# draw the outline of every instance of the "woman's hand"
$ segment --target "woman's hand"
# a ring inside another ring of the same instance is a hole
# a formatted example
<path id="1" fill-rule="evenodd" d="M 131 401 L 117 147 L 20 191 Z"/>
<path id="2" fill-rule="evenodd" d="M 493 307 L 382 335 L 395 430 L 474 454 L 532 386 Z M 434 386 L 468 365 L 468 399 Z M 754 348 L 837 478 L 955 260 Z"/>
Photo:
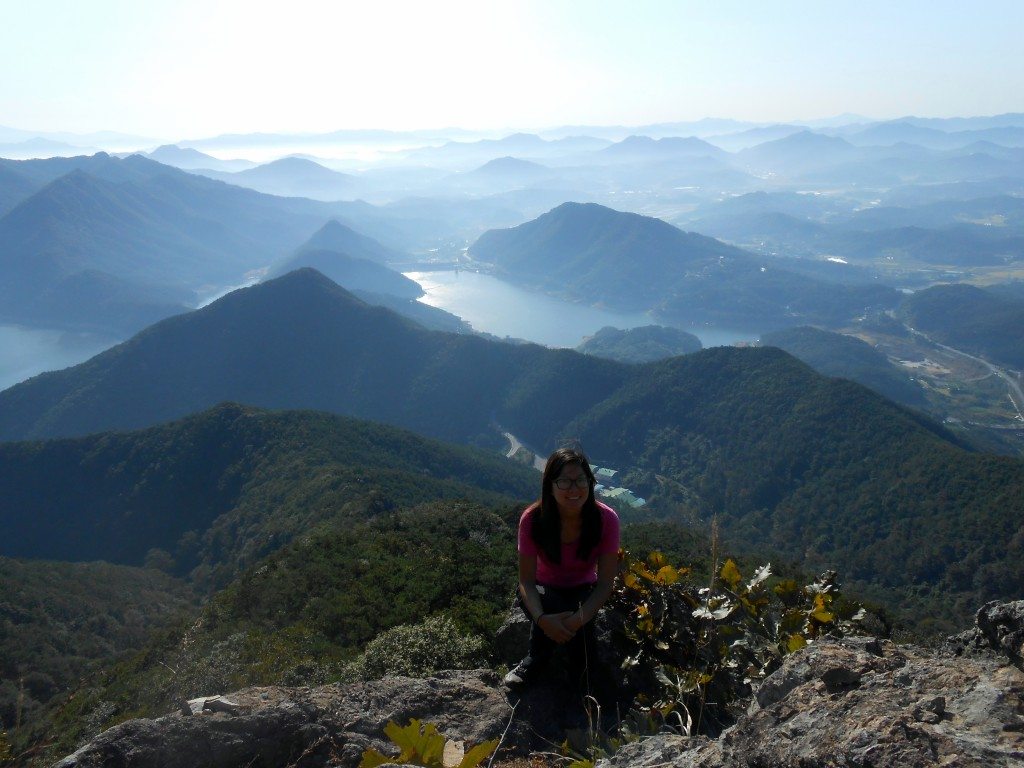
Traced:
<path id="1" fill-rule="evenodd" d="M 545 634 L 547 636 L 556 643 L 563 644 L 571 639 L 575 633 L 575 629 L 571 629 L 567 626 L 566 622 L 573 616 L 573 612 L 564 612 L 560 613 L 545 613 L 538 619 L 537 624 Z"/>
<path id="2" fill-rule="evenodd" d="M 568 617 L 562 624 L 574 634 L 584 626 L 585 622 L 579 612 L 577 611 L 568 616 Z"/>

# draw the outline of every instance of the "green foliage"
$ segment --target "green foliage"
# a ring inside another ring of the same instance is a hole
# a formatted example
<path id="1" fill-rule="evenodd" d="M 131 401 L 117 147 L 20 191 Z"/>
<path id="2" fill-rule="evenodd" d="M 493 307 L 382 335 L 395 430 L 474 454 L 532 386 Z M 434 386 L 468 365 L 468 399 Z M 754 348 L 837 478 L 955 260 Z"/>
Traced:
<path id="1" fill-rule="evenodd" d="M 365 679 L 375 679 L 395 675 L 414 677 L 426 677 L 440 670 L 451 669 L 467 669 L 481 666 L 485 660 L 485 643 L 481 638 L 464 635 L 449 617 L 442 615 L 428 618 L 415 625 L 402 625 L 386 630 L 368 643 L 364 652 L 354 664 L 358 677 Z"/>
<path id="2" fill-rule="evenodd" d="M 646 363 L 678 355 L 688 354 L 703 349 L 700 340 L 694 335 L 676 328 L 661 326 L 646 326 L 624 330 L 608 326 L 601 329 L 575 348 L 580 352 L 626 363 Z"/>
<path id="3" fill-rule="evenodd" d="M 181 613 L 195 607 L 195 598 L 185 584 L 157 572 L 102 563 L 65 563 L 0 559 L 0 702 L 0 729 L 31 720 L 44 705 L 100 663 L 144 646 L 152 629 L 170 624 Z"/>
<path id="4" fill-rule="evenodd" d="M 911 407 L 924 408 L 927 402 L 921 387 L 915 384 L 907 374 L 889 362 L 886 356 L 867 343 L 855 337 L 811 327 L 804 326 L 762 334 L 761 345 L 781 348 L 809 365 L 824 375 L 849 379 L 870 388 L 894 401 Z"/>
<path id="5" fill-rule="evenodd" d="M 374 670 L 402 663 L 394 657 L 403 643 L 420 649 L 417 665 L 422 670 L 430 665 L 426 650 L 409 629 L 433 616 L 425 627 L 437 636 L 438 652 L 464 666 L 486 659 L 486 645 L 471 636 L 493 637 L 515 585 L 514 533 L 520 507 L 511 505 L 497 511 L 466 502 L 437 502 L 401 512 L 386 513 L 359 523 L 348 523 L 300 537 L 255 565 L 210 599 L 199 615 L 153 637 L 141 651 L 90 677 L 52 716 L 45 729 L 56 742 L 53 752 L 70 752 L 81 739 L 128 717 L 154 716 L 172 709 L 180 699 L 222 693 L 251 685 L 315 685 L 363 676 L 358 654 L 390 628 L 403 628 L 381 640 L 370 662 Z"/>
<path id="6" fill-rule="evenodd" d="M 1024 300 L 1015 295 L 988 290 L 965 284 L 933 286 L 910 295 L 901 304 L 899 313 L 908 325 L 923 332 L 938 342 L 988 358 L 995 363 L 1019 370 L 1024 368 Z"/>
<path id="7" fill-rule="evenodd" d="M 923 416 L 900 408 L 853 382 L 825 379 L 778 349 L 712 349 L 646 366 L 644 374 L 561 430 L 566 434 L 581 435 L 590 455 L 611 467 L 630 467 L 647 483 L 630 486 L 650 502 L 648 514 L 678 515 L 680 503 L 692 510 L 694 521 L 707 521 L 716 515 L 729 547 L 755 551 L 767 547 L 813 571 L 835 566 L 860 593 L 891 606 L 895 617 L 909 627 L 928 619 L 931 630 L 953 632 L 968 624 L 978 605 L 990 599 L 1013 599 L 1024 591 L 1024 544 L 1016 511 L 1024 507 L 1024 461 L 966 451 L 947 430 Z"/>
<path id="8" fill-rule="evenodd" d="M 750 692 L 750 684 L 776 669 L 785 654 L 798 650 L 823 634 L 847 631 L 864 613 L 841 599 L 834 573 L 828 572 L 801 589 L 792 579 L 770 586 L 771 566 L 759 567 L 748 581 L 744 578 L 733 560 L 727 560 L 709 587 L 696 584 L 690 569 L 672 566 L 660 552 L 653 552 L 643 561 L 626 554 L 623 571 L 607 609 L 620 629 L 627 656 L 623 666 L 641 675 L 652 686 L 651 703 L 641 705 L 630 726 L 634 735 L 671 720 L 682 733 L 714 732 L 726 722 L 728 705 Z"/>
<path id="9" fill-rule="evenodd" d="M 372 748 L 365 751 L 359 768 L 373 768 L 386 763 L 394 763 L 421 766 L 425 768 L 446 768 L 445 754 L 448 749 L 459 748 L 439 733 L 435 725 L 431 723 L 422 724 L 413 717 L 407 726 L 401 727 L 391 720 L 385 728 L 385 733 L 396 747 L 400 750 L 398 756 L 387 756 Z M 447 763 L 455 768 L 475 768 L 497 748 L 499 740 L 485 741 L 464 751 L 458 764 L 453 761 Z"/>
<path id="10" fill-rule="evenodd" d="M 0 445 L 0 520 L 8 534 L 0 544 L 0 552 L 17 556 L 81 560 L 102 559 L 132 565 L 147 564 L 191 577 L 205 586 L 225 584 L 247 565 L 321 523 L 340 524 L 435 499 L 468 498 L 490 504 L 531 497 L 536 491 L 536 475 L 496 456 L 460 447 L 443 445 L 391 427 L 311 412 L 269 413 L 234 405 L 223 405 L 185 420 L 131 434 L 109 434 L 67 441 Z"/>

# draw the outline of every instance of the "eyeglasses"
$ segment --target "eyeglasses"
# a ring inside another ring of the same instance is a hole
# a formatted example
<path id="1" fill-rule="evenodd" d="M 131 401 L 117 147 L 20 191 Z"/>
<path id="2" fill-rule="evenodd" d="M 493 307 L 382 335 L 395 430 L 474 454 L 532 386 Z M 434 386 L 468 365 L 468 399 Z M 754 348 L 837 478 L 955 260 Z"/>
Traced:
<path id="1" fill-rule="evenodd" d="M 554 484 L 561 490 L 568 490 L 574 486 L 579 489 L 584 489 L 589 487 L 589 480 L 586 475 L 582 475 L 574 479 L 570 478 L 559 478 L 554 481 Z"/>

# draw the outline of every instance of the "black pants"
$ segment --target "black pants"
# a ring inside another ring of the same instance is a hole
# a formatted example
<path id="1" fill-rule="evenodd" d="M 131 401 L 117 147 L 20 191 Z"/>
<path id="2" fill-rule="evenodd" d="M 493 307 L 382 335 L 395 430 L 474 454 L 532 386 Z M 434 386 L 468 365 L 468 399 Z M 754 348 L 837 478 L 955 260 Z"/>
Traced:
<path id="1" fill-rule="evenodd" d="M 597 665 L 596 645 L 594 628 L 593 621 L 586 623 L 564 646 L 567 657 L 567 670 L 571 684 L 581 693 L 592 693 Z M 544 613 L 575 612 L 589 596 L 594 588 L 593 584 L 564 588 L 537 584 Z M 559 645 L 548 637 L 534 621 L 531 627 L 529 654 L 522 662 L 531 678 L 537 675 L 550 661 Z M 519 598 L 520 605 L 527 617 L 532 619 L 524 604 L 520 593 Z"/>

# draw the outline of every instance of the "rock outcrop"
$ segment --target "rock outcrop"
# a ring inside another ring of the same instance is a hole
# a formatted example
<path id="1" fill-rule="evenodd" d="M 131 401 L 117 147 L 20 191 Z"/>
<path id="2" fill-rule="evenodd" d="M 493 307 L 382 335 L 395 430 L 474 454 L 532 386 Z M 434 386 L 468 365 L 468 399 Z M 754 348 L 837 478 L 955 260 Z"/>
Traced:
<path id="1" fill-rule="evenodd" d="M 448 738 L 475 743 L 500 737 L 510 722 L 511 706 L 499 687 L 496 675 L 489 671 L 446 672 L 429 679 L 392 678 L 373 682 L 305 688 L 249 688 L 227 696 L 236 709 L 215 707 L 190 716 L 180 712 L 154 719 L 131 720 L 111 728 L 58 764 L 59 768 L 98 768 L 102 766 L 181 768 L 264 766 L 305 768 L 328 765 L 355 768 L 368 747 L 387 753 L 389 749 L 383 730 L 390 719 L 404 725 L 411 717 L 434 723 Z M 510 728 L 504 743 L 521 749 L 529 742 L 523 722 Z"/>
<path id="2" fill-rule="evenodd" d="M 942 649 L 932 651 L 864 637 L 819 641 L 790 656 L 759 686 L 745 713 L 716 740 L 661 734 L 624 746 L 601 765 L 657 768 L 823 768 L 842 765 L 882 768 L 1024 766 L 1024 673 L 1020 659 L 1024 634 L 1024 601 L 986 605 L 979 613 L 975 629 L 951 639 Z M 128 721 L 107 731 L 57 765 L 61 768 L 104 766 L 333 766 L 355 768 L 368 746 L 388 753 L 382 729 L 390 719 L 403 724 L 413 717 L 434 723 L 448 737 L 474 743 L 503 737 L 503 750 L 522 753 L 559 740 L 559 732 L 586 724 L 580 708 L 557 685 L 531 690 L 520 700 L 508 698 L 491 671 L 447 672 L 426 680 L 392 678 L 374 682 L 295 689 L 271 688 L 241 690 L 215 702 L 205 701 L 158 719 Z"/>

